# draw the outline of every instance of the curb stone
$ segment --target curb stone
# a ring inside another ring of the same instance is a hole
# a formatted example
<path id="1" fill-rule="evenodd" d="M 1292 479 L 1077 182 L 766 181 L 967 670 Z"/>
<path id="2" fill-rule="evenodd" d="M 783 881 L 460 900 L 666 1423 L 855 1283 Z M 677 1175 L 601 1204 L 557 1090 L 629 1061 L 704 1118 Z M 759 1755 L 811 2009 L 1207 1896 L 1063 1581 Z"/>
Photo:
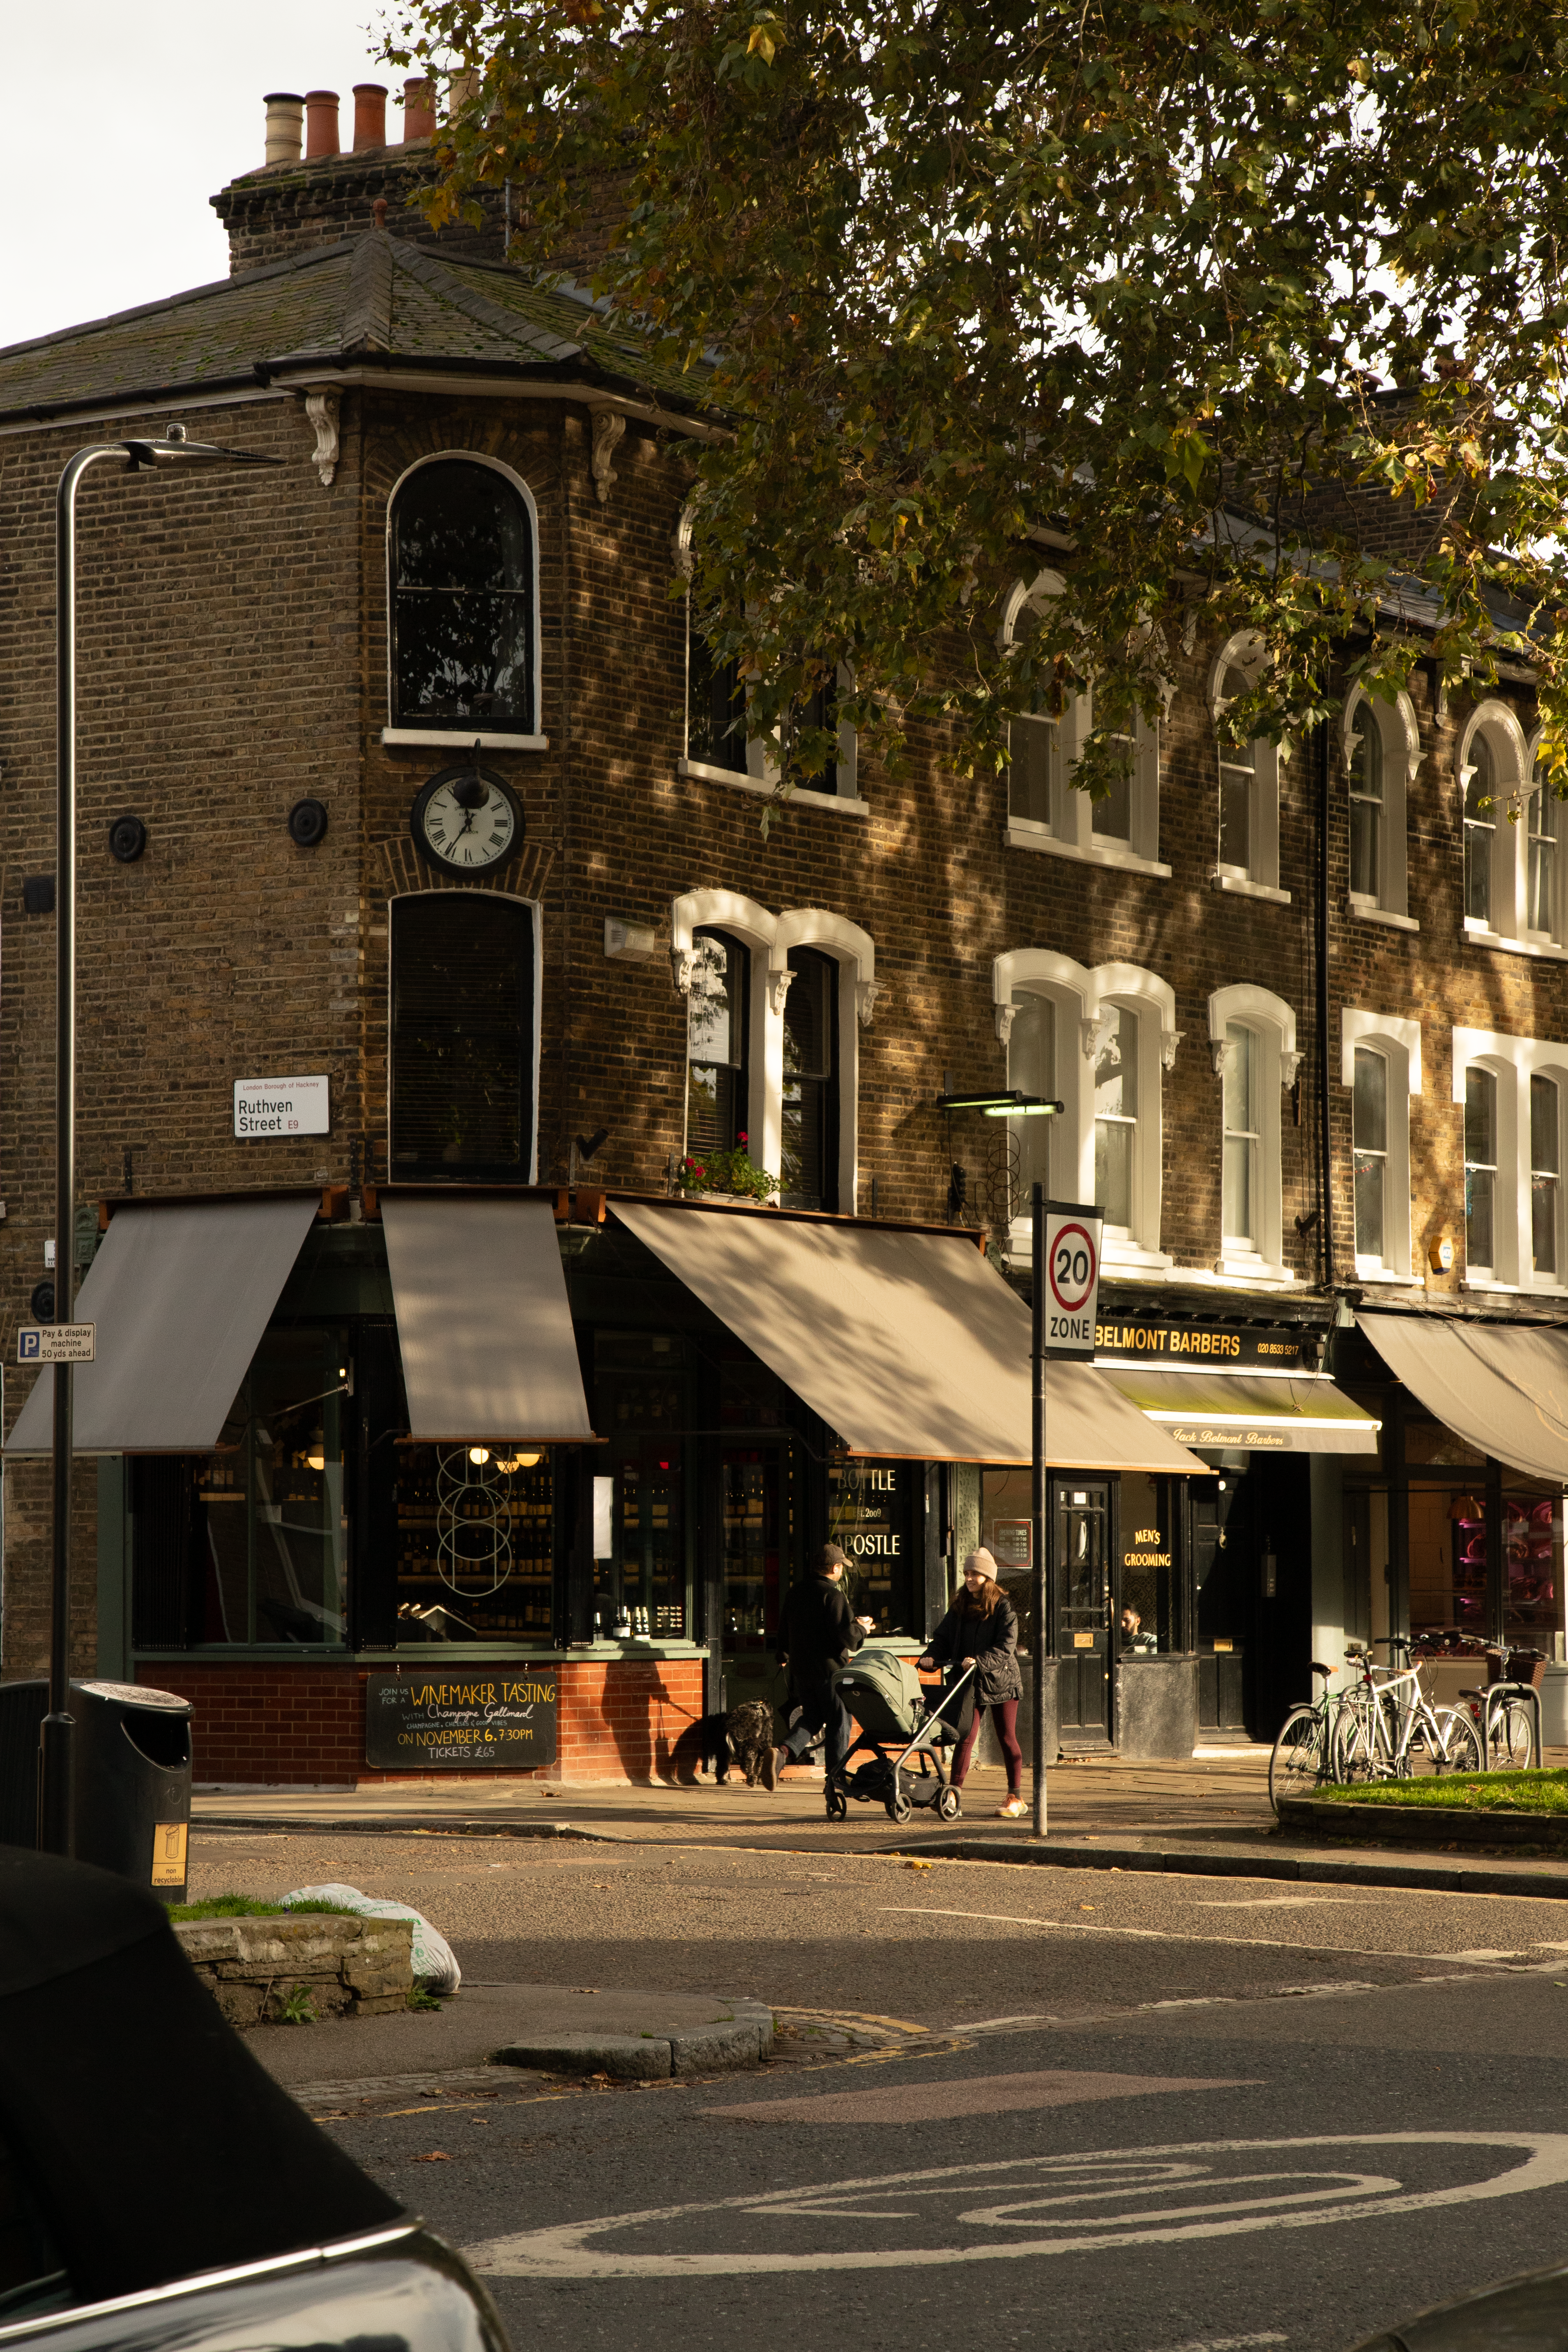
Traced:
<path id="1" fill-rule="evenodd" d="M 737 1999 L 727 2004 L 731 2014 L 702 2028 L 679 2031 L 661 2036 L 575 2033 L 512 2041 L 493 2053 L 493 2063 L 544 2071 L 589 2074 L 602 2073 L 619 2080 L 654 2080 L 758 2065 L 770 2053 L 773 2035 L 773 2013 L 765 2004 Z"/>
<path id="2" fill-rule="evenodd" d="M 1358 1839 L 1379 1839 L 1389 1843 L 1438 1846 L 1457 1843 L 1479 1846 L 1543 1848 L 1561 1853 L 1568 1849 L 1568 1818 L 1559 1815 L 1496 1811 L 1454 1807 L 1380 1805 L 1300 1797 L 1280 1799 L 1280 1821 L 1304 1832 Z"/>
<path id="3" fill-rule="evenodd" d="M 1560 1901 L 1568 1899 L 1568 1869 L 1556 1866 L 1502 1869 L 1356 1859 L 1294 1853 L 1268 1854 L 1097 1845 L 1091 1848 L 1021 1840 L 975 1839 L 881 1849 L 889 1857 L 992 1863 L 1074 1869 L 1138 1871 L 1193 1876 L 1241 1877 L 1430 1891 L 1500 1895 Z"/>

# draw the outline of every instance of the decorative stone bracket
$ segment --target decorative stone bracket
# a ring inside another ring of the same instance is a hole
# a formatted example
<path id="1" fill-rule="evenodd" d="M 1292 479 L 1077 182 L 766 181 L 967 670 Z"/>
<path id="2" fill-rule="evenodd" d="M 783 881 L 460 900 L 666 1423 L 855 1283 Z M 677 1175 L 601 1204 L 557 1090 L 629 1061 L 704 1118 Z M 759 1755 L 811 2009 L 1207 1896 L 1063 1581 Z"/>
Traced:
<path id="1" fill-rule="evenodd" d="M 775 1016 L 782 1016 L 784 1011 L 790 984 L 795 975 L 788 967 L 769 969 L 767 982 L 770 1008 Z"/>
<path id="2" fill-rule="evenodd" d="M 311 457 L 323 488 L 330 488 L 333 480 L 340 451 L 339 424 L 341 395 L 337 390 L 329 388 L 308 393 L 305 401 L 305 415 L 316 432 L 316 445 Z"/>
<path id="3" fill-rule="evenodd" d="M 614 453 L 626 428 L 626 418 L 617 411 L 598 408 L 593 414 L 591 467 L 599 503 L 606 504 L 618 478 L 612 462 Z"/>
<path id="4" fill-rule="evenodd" d="M 1162 1068 L 1168 1074 L 1173 1067 L 1177 1051 L 1184 1033 L 1171 1031 L 1162 1031 L 1159 1042 L 1159 1054 Z"/>
<path id="5" fill-rule="evenodd" d="M 881 983 L 875 981 L 858 981 L 856 984 L 856 1012 L 860 1026 L 868 1030 L 871 1024 L 877 1002 L 883 992 Z"/>
<path id="6" fill-rule="evenodd" d="M 995 1005 L 994 1010 L 996 1034 L 1005 1049 L 1009 1045 L 1011 1035 L 1018 1007 L 1011 1003 Z"/>

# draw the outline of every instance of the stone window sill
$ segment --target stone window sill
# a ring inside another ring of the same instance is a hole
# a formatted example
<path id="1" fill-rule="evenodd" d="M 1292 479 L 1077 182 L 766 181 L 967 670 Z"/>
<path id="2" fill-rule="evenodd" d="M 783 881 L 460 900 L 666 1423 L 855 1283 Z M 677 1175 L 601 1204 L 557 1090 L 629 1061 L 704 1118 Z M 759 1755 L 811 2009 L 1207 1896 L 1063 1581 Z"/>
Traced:
<path id="1" fill-rule="evenodd" d="M 1464 922 L 1464 943 L 1537 959 L 1568 962 L 1568 950 L 1546 940 L 1522 940 L 1496 933 L 1467 917 Z"/>
<path id="2" fill-rule="evenodd" d="M 1352 919 L 1368 921 L 1409 933 L 1418 933 L 1420 927 L 1416 919 L 1381 907 L 1372 898 L 1351 894 L 1348 901 Z"/>
<path id="3" fill-rule="evenodd" d="M 1291 904 L 1290 893 L 1275 886 L 1265 884 L 1221 867 L 1215 867 L 1210 874 L 1211 884 L 1222 892 L 1283 905 Z"/>
<path id="4" fill-rule="evenodd" d="M 776 790 L 775 782 L 682 758 L 677 763 L 677 773 L 684 779 L 714 782 L 752 793 L 772 797 Z M 789 793 L 785 804 L 860 815 L 869 813 L 869 803 L 859 796 L 826 793 L 797 786 Z"/>
<path id="5" fill-rule="evenodd" d="M 385 746 L 471 749 L 477 740 L 482 751 L 544 751 L 550 749 L 550 738 L 541 734 L 500 733 L 470 728 L 463 730 L 432 730 L 389 727 L 382 729 L 380 740 Z"/>
<path id="6" fill-rule="evenodd" d="M 1147 858 L 1126 845 L 1099 841 L 1087 846 L 1060 839 L 1047 831 L 1016 820 L 1010 820 L 1004 836 L 1004 846 L 1036 852 L 1155 878 L 1170 878 L 1173 870 L 1168 864 Z"/>

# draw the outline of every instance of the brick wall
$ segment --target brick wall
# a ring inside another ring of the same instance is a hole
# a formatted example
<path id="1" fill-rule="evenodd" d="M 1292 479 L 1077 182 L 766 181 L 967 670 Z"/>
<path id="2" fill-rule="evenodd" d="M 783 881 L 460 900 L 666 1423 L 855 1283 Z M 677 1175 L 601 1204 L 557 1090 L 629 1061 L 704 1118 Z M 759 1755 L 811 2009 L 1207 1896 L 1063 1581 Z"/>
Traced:
<path id="1" fill-rule="evenodd" d="M 193 1706 L 194 1771 L 196 1783 L 234 1782 L 289 1786 L 392 1784 L 435 1778 L 445 1784 L 463 1776 L 400 1773 L 369 1769 L 364 1762 L 366 1669 L 350 1664 L 160 1662 L 141 1666 L 137 1680 L 186 1697 Z M 672 1749 L 686 1727 L 701 1715 L 702 1661 L 683 1659 L 655 1662 L 564 1661 L 559 1665 L 558 1747 L 555 1765 L 530 1771 L 482 1777 L 536 1781 L 638 1782 L 670 1776 Z"/>

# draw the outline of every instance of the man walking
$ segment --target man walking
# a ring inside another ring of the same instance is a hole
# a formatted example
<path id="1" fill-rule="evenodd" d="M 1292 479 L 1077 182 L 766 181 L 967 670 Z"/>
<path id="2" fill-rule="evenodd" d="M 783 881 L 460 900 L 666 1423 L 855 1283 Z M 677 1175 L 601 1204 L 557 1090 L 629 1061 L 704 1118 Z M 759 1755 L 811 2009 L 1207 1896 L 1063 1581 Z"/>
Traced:
<path id="1" fill-rule="evenodd" d="M 778 1769 L 805 1754 L 816 1731 L 826 1730 L 826 1771 L 829 1783 L 843 1783 L 844 1762 L 850 1742 L 850 1718 L 831 1681 L 834 1669 L 847 1663 L 874 1626 L 871 1618 L 853 1618 L 841 1583 L 847 1559 L 839 1546 L 828 1542 L 823 1548 L 816 1572 L 795 1583 L 784 1602 L 776 1650 L 780 1665 L 788 1670 L 790 1687 L 803 1712 L 773 1761 L 773 1772 L 764 1775 L 767 1786 L 775 1786 Z"/>

